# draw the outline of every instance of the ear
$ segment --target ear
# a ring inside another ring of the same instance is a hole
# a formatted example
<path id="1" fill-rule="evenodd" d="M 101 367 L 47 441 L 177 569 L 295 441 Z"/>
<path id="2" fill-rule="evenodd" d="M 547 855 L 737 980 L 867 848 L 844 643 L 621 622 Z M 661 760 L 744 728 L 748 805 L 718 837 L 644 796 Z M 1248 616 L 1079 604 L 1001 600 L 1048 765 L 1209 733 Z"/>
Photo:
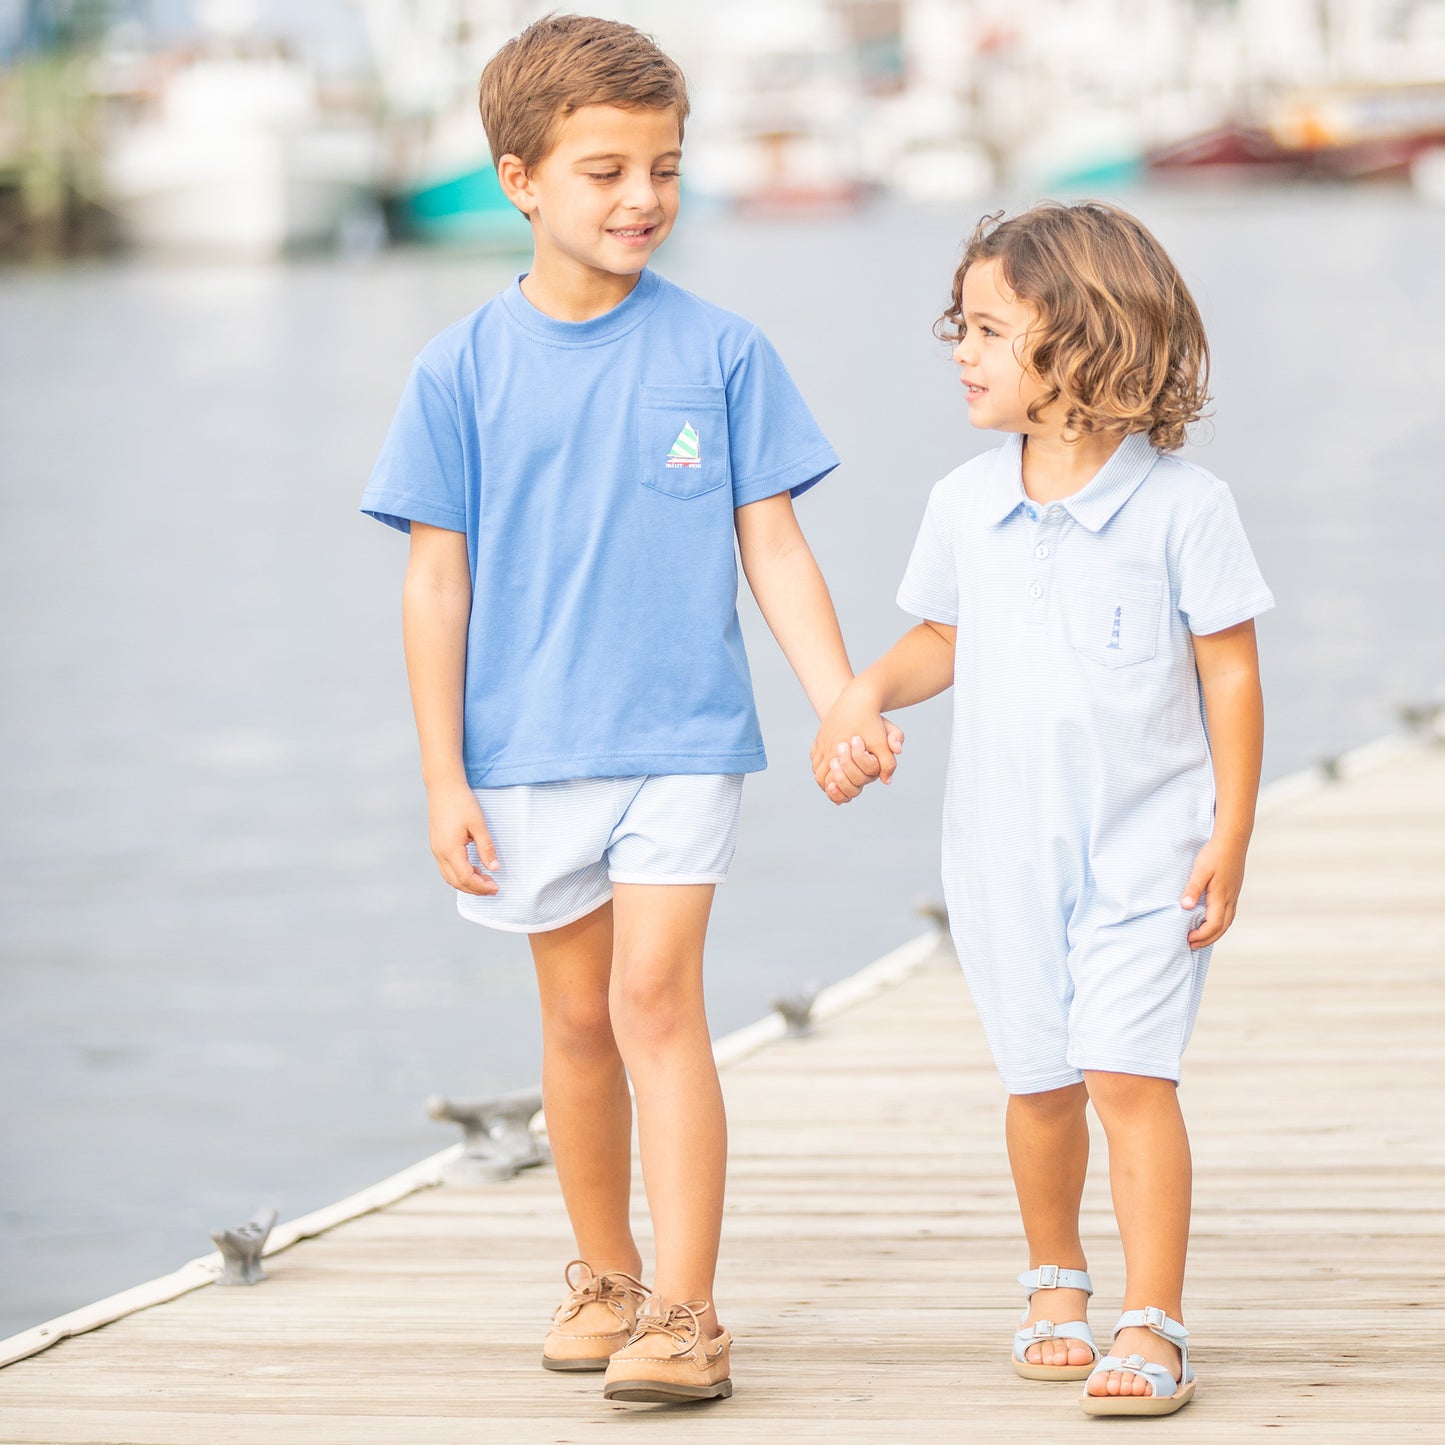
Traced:
<path id="1" fill-rule="evenodd" d="M 498 160 L 496 169 L 499 182 L 506 197 L 517 209 L 530 218 L 537 205 L 526 168 L 518 156 L 508 152 Z"/>

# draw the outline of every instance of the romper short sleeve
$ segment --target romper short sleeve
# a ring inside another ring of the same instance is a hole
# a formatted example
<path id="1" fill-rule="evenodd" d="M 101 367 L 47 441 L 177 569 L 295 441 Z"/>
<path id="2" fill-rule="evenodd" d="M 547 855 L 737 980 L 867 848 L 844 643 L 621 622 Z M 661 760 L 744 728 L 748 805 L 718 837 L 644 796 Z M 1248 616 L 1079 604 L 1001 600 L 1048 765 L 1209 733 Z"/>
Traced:
<path id="1" fill-rule="evenodd" d="M 838 466 L 838 457 L 817 424 L 777 352 L 757 328 L 751 329 L 727 375 L 726 394 L 734 508 L 787 491 L 796 498 Z"/>
<path id="2" fill-rule="evenodd" d="M 958 622 L 958 587 L 957 568 L 952 548 L 948 543 L 940 513 L 939 495 L 936 488 L 925 513 L 905 574 L 897 595 L 897 603 L 904 611 L 923 619 L 953 626 Z"/>
<path id="3" fill-rule="evenodd" d="M 1262 576 L 1246 537 L 1234 500 L 1225 484 L 1216 480 L 1185 529 L 1178 558 L 1179 595 L 1178 606 L 1194 635 L 1205 635 L 1231 628 L 1271 608 L 1275 601 Z"/>
<path id="4" fill-rule="evenodd" d="M 388 434 L 363 495 L 361 511 L 405 533 L 413 521 L 463 533 L 468 529 L 465 494 L 465 461 L 458 427 L 456 399 L 450 387 L 420 358 L 413 365 Z"/>

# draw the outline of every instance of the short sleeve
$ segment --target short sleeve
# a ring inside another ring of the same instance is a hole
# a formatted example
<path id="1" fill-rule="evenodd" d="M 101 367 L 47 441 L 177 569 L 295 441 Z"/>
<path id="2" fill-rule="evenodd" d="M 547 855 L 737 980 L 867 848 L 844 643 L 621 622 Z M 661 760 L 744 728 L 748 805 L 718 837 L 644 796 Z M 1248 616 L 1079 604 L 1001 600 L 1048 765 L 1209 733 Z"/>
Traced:
<path id="1" fill-rule="evenodd" d="M 458 427 L 456 402 L 452 390 L 420 359 L 413 366 L 388 433 L 362 498 L 361 511 L 405 533 L 414 521 L 454 531 L 466 532 L 465 461 Z"/>
<path id="2" fill-rule="evenodd" d="M 1179 608 L 1194 635 L 1205 635 L 1231 628 L 1273 607 L 1274 599 L 1259 570 L 1229 489 L 1217 481 L 1185 529 L 1178 560 Z"/>
<path id="3" fill-rule="evenodd" d="M 734 508 L 787 491 L 796 498 L 838 466 L 838 458 L 810 412 L 776 350 L 756 328 L 750 332 L 727 375 L 726 386 L 730 458 Z"/>
<path id="4" fill-rule="evenodd" d="M 925 620 L 956 626 L 958 618 L 958 583 L 956 562 L 943 530 L 938 513 L 937 492 L 929 503 L 897 596 L 897 603 L 906 612 Z"/>

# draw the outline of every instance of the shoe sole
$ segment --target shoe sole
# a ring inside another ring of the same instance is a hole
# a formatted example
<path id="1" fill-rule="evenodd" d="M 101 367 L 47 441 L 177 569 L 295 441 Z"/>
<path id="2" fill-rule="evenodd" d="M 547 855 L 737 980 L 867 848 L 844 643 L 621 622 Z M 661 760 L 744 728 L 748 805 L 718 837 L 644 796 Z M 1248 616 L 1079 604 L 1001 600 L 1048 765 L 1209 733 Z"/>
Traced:
<path id="1" fill-rule="evenodd" d="M 725 1379 L 712 1385 L 694 1386 L 662 1381 L 628 1380 L 604 1388 L 603 1394 L 605 1399 L 635 1402 L 655 1402 L 660 1403 L 729 1398 L 733 1392 L 731 1380 Z"/>
<path id="2" fill-rule="evenodd" d="M 1095 1364 L 1076 1366 L 1046 1366 L 1012 1360 L 1011 1363 L 1016 1374 L 1025 1379 L 1035 1381 L 1075 1382 L 1087 1379 L 1095 1368 Z"/>
<path id="3" fill-rule="evenodd" d="M 1085 1413 L 1096 1416 L 1162 1416 L 1172 1414 L 1183 1408 L 1192 1398 L 1196 1382 L 1192 1380 L 1173 1395 L 1165 1397 L 1143 1396 L 1120 1397 L 1116 1396 L 1081 1396 L 1080 1404 Z"/>
<path id="4" fill-rule="evenodd" d="M 608 1368 L 609 1357 L 563 1359 L 548 1358 L 545 1354 L 540 1358 L 544 1369 L 560 1372 L 603 1372 Z"/>

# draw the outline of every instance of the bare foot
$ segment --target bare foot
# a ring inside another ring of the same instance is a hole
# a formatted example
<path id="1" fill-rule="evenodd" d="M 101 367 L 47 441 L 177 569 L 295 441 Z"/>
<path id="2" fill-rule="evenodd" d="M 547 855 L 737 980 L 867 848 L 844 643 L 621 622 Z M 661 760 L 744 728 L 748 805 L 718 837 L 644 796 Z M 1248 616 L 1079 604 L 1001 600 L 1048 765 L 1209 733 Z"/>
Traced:
<path id="1" fill-rule="evenodd" d="M 1178 1381 L 1181 1375 L 1181 1356 L 1178 1348 L 1144 1327 L 1132 1327 L 1120 1330 L 1108 1352 L 1121 1359 L 1136 1353 L 1146 1361 L 1163 1365 Z M 1153 1393 L 1153 1387 L 1145 1377 L 1125 1371 L 1110 1371 L 1090 1376 L 1086 1386 L 1088 1394 L 1095 1396 L 1147 1396 Z"/>
<path id="2" fill-rule="evenodd" d="M 1086 1320 L 1089 1295 L 1082 1290 L 1055 1288 L 1036 1290 L 1030 1299 L 1025 1328 L 1041 1320 L 1048 1320 L 1055 1323 Z M 1025 1351 L 1025 1358 L 1029 1364 L 1060 1367 L 1089 1365 L 1095 1357 L 1087 1343 L 1079 1339 L 1060 1336 L 1031 1344 Z"/>

